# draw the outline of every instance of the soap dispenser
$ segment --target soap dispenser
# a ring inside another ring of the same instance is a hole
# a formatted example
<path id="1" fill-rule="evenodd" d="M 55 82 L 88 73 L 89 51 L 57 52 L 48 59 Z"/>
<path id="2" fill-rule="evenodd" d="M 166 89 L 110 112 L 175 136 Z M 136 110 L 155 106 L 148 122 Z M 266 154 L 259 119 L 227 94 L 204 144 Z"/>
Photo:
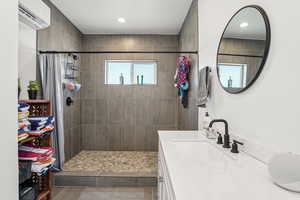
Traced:
<path id="1" fill-rule="evenodd" d="M 206 134 L 206 137 L 209 139 L 216 139 L 216 130 L 212 128 L 209 128 L 209 125 L 211 121 L 211 117 L 210 117 L 208 112 L 205 112 L 205 115 L 203 121 L 203 127 L 202 127 Z"/>
<path id="2" fill-rule="evenodd" d="M 205 112 L 205 115 L 203 121 L 203 127 L 201 127 L 205 130 L 208 130 L 210 121 L 211 121 L 211 119 L 208 112 Z"/>

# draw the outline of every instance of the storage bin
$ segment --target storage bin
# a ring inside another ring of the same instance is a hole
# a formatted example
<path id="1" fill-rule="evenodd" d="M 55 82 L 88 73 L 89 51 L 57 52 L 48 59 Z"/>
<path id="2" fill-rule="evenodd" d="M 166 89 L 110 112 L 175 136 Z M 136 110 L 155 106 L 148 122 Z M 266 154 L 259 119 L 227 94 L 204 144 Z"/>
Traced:
<path id="1" fill-rule="evenodd" d="M 19 200 L 35 200 L 36 197 L 34 188 L 32 187 L 23 187 L 25 188 L 20 188 L 19 195 Z"/>
<path id="2" fill-rule="evenodd" d="M 31 170 L 32 162 L 30 161 L 19 161 L 19 184 L 21 184 L 25 182 L 27 180 L 31 178 Z"/>

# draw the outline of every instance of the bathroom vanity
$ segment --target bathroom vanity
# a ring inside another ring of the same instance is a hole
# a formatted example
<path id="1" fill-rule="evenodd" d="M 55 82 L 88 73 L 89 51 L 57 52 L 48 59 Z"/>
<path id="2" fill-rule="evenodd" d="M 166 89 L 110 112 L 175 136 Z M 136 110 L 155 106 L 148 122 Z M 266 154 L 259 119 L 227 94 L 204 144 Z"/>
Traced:
<path id="1" fill-rule="evenodd" d="M 244 152 L 236 154 L 231 153 L 229 149 L 225 149 L 220 145 L 216 144 L 216 140 L 207 139 L 202 132 L 194 131 L 159 131 L 159 158 L 158 164 L 159 168 L 158 187 L 158 192 L 159 200 L 253 200 L 296 200 L 300 199 L 300 194 L 284 190 L 272 183 L 267 170 L 267 165 Z"/>

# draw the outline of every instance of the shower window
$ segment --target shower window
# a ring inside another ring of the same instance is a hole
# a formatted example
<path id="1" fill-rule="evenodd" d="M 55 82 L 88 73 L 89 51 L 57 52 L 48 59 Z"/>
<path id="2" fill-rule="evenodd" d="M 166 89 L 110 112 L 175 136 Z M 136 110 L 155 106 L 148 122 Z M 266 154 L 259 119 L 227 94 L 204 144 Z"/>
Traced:
<path id="1" fill-rule="evenodd" d="M 246 86 L 247 66 L 246 64 L 239 64 L 233 63 L 235 64 L 229 63 L 221 63 L 223 64 L 219 64 L 219 74 L 220 80 L 223 86 L 234 88 L 243 88 Z"/>
<path id="2" fill-rule="evenodd" d="M 155 85 L 157 82 L 157 62 L 152 60 L 153 61 L 137 60 L 106 60 L 105 63 L 105 84 L 114 84 L 135 85 L 139 84 L 148 85 Z"/>

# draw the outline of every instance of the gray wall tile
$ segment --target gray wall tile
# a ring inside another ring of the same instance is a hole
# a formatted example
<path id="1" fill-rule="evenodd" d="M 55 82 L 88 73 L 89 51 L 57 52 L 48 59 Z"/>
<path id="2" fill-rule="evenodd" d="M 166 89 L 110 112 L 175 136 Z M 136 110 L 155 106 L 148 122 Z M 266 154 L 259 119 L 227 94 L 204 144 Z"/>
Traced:
<path id="1" fill-rule="evenodd" d="M 105 125 L 108 121 L 108 111 L 107 100 L 103 98 L 104 99 L 96 99 L 96 110 L 95 110 L 96 112 L 95 121 L 97 125 Z"/>
<path id="2" fill-rule="evenodd" d="M 84 100 L 82 99 L 81 116 L 81 123 L 84 124 L 95 124 L 96 114 L 96 99 L 88 99 Z"/>
<path id="3" fill-rule="evenodd" d="M 198 130 L 198 109 L 196 105 L 197 92 L 198 84 L 198 55 L 192 55 L 186 54 L 190 57 L 191 65 L 191 71 L 189 75 L 190 82 L 189 95 L 188 102 L 189 100 L 188 108 L 183 108 L 179 100 L 178 121 L 178 128 L 181 130 Z M 198 0 L 194 0 L 186 17 L 180 32 L 179 45 L 179 49 L 182 51 L 193 51 L 198 50 Z"/>
<path id="4" fill-rule="evenodd" d="M 48 0 L 43 0 L 51 9 L 51 26 L 45 29 L 37 31 L 37 46 L 38 50 L 42 50 L 69 51 L 73 50 L 77 51 L 81 50 L 82 40 L 82 35 L 80 31 Z M 81 150 L 78 144 L 80 137 L 81 133 L 80 124 L 80 92 L 76 93 L 70 93 L 64 90 L 64 99 L 70 95 L 74 98 L 75 104 L 69 107 L 64 104 L 64 119 L 65 141 L 65 156 L 66 160 L 68 160 L 77 153 Z"/>
<path id="5" fill-rule="evenodd" d="M 97 143 L 96 136 L 97 138 L 96 125 L 94 124 L 90 124 L 88 125 L 84 124 L 81 125 L 82 141 L 81 139 L 82 144 L 82 148 L 85 150 L 97 150 Z"/>
<path id="6" fill-rule="evenodd" d="M 56 176 L 54 180 L 55 180 L 55 186 L 81 186 L 92 187 L 96 187 L 97 185 L 97 177 L 93 177 L 75 176 Z"/>
<path id="7" fill-rule="evenodd" d="M 177 92 L 173 85 L 173 79 L 176 68 L 176 55 L 162 54 L 95 54 L 91 55 L 83 55 L 82 60 L 83 65 L 81 75 L 83 85 L 81 94 L 82 104 L 82 125 L 95 125 L 96 129 L 97 135 L 89 134 L 90 137 L 82 136 L 91 142 L 85 142 L 84 148 L 88 149 L 105 150 L 137 150 L 144 151 L 157 150 L 158 142 L 156 131 L 160 128 L 156 126 L 177 127 Z M 143 50 L 166 50 L 177 51 L 179 46 L 178 41 L 178 36 L 144 35 L 84 35 L 83 40 L 83 50 L 132 50 L 136 51 Z M 105 59 L 118 59 L 131 60 L 135 59 L 148 60 L 158 60 L 158 84 L 154 86 L 130 86 L 108 85 L 104 85 L 105 73 Z M 96 146 L 92 148 L 86 145 L 94 145 L 93 141 L 97 141 Z M 91 116 L 94 112 L 95 109 L 95 119 Z M 88 134 L 85 130 L 81 134 Z"/>

